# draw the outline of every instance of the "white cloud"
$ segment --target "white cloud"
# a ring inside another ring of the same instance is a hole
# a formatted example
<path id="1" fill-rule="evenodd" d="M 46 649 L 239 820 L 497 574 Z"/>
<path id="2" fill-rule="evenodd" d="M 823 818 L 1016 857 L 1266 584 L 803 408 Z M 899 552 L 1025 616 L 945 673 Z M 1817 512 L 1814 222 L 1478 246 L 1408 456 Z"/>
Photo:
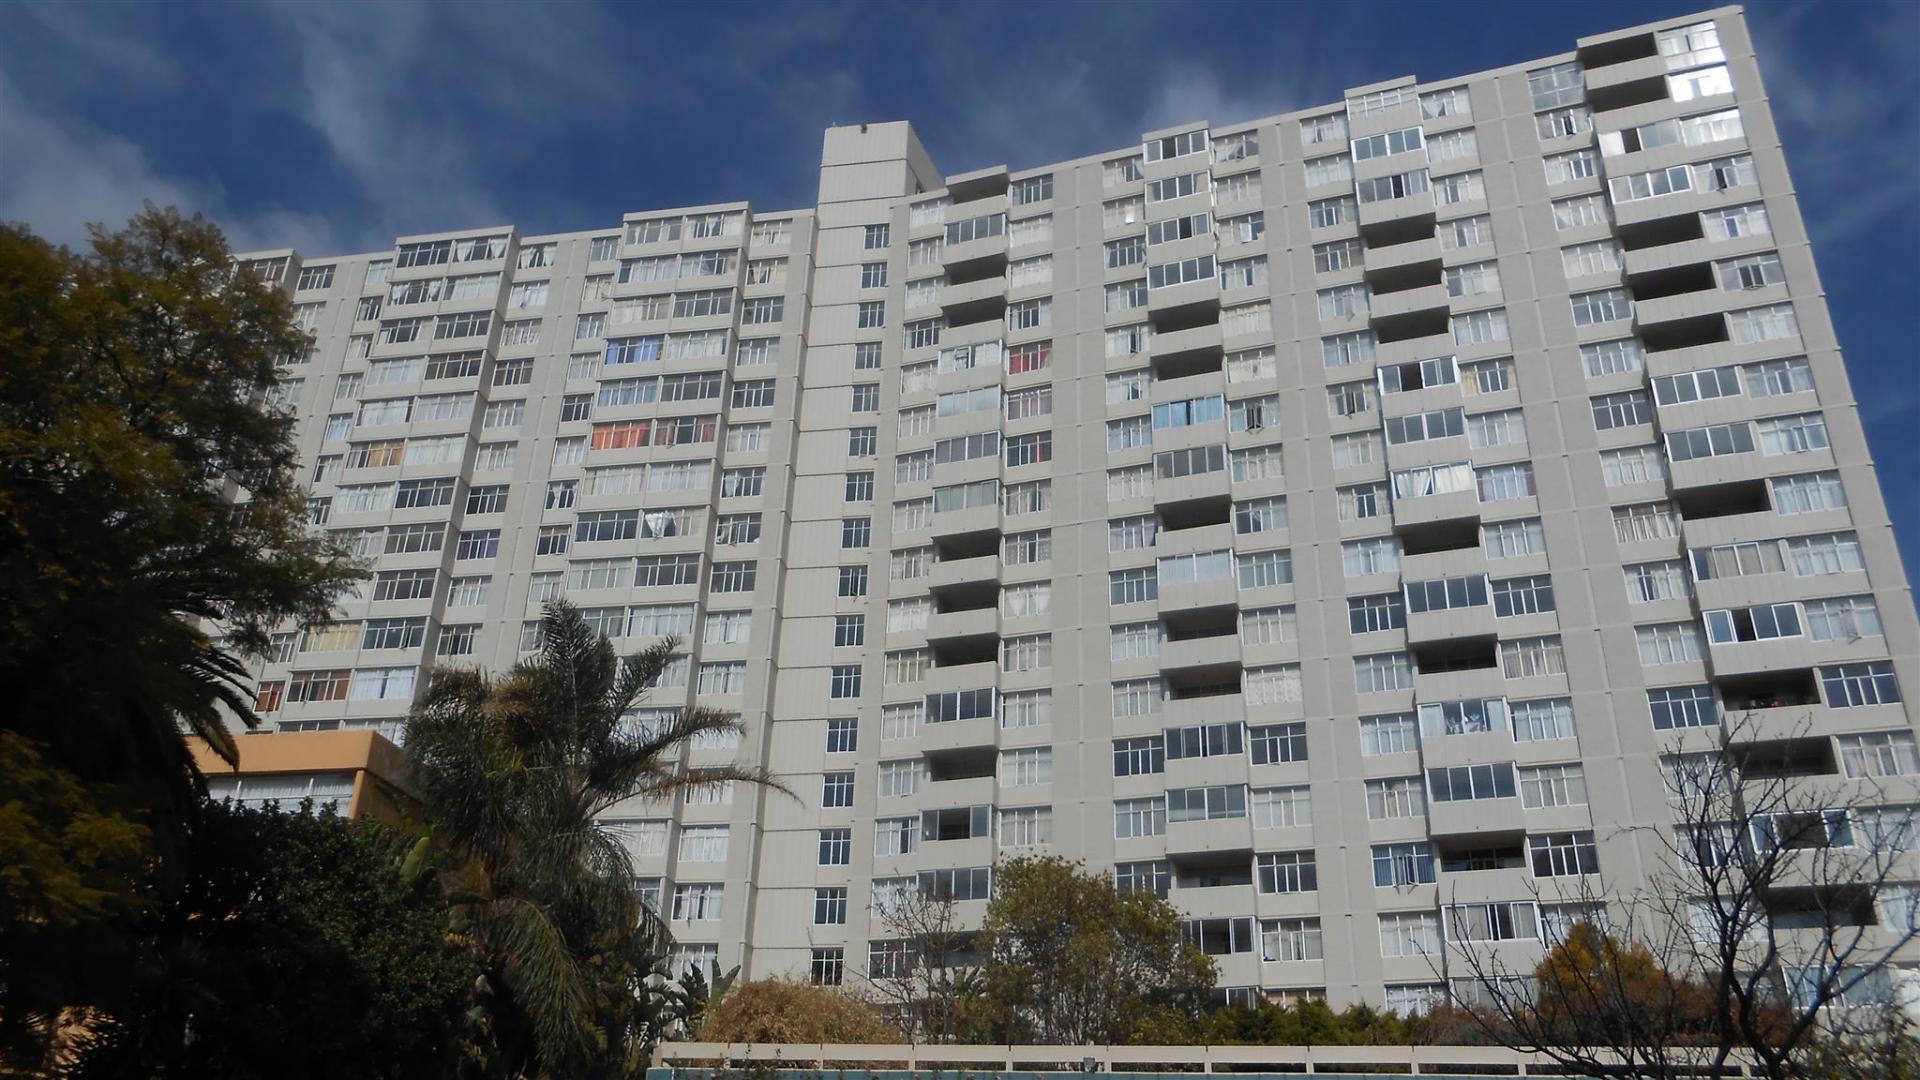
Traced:
<path id="1" fill-rule="evenodd" d="M 1920 174 L 1912 169 L 1913 144 L 1896 133 L 1915 130 L 1910 103 L 1920 95 L 1920 69 L 1900 53 L 1899 35 L 1867 36 L 1857 47 L 1884 55 L 1856 66 L 1824 64 L 1818 71 L 1808 70 L 1806 50 L 1793 46 L 1794 31 L 1804 20 L 1822 18 L 1822 8 L 1806 6 L 1765 9 L 1773 18 L 1755 17 L 1750 24 L 1767 86 L 1769 104 L 1789 146 L 1789 163 L 1800 191 L 1848 192 L 1845 199 L 1807 199 L 1800 204 L 1811 234 L 1825 256 L 1831 259 L 1853 240 L 1865 238 L 1920 198 Z"/>
<path id="2" fill-rule="evenodd" d="M 370 224 L 384 236 L 499 224 L 505 219 L 481 180 L 485 169 L 461 131 L 472 119 L 454 123 L 433 100 L 410 89 L 408 79 L 432 50 L 448 50 L 457 62 L 459 45 L 451 35 L 437 34 L 428 5 L 398 5 L 380 10 L 380 33 L 367 33 L 367 9 L 327 4 L 291 4 L 267 8 L 286 30 L 299 64 L 295 109 L 325 141 L 334 163 L 372 210 Z M 475 80 L 490 78 L 485 65 L 475 65 Z"/>
<path id="3" fill-rule="evenodd" d="M 294 246 L 311 255 L 338 252 L 340 239 L 321 216 L 279 209 L 252 214 L 235 213 L 219 186 L 161 175 L 138 146 L 126 138 L 34 104 L 0 71 L 0 164 L 0 220 L 24 222 L 49 242 L 85 247 L 89 222 L 118 228 L 141 209 L 144 200 L 204 214 L 222 226 L 236 250 Z"/>

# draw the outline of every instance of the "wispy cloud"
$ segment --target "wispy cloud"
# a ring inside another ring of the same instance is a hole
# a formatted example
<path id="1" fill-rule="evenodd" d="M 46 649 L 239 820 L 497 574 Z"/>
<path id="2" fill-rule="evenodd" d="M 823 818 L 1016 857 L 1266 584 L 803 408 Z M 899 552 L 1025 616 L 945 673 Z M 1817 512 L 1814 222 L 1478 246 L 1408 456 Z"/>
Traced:
<path id="1" fill-rule="evenodd" d="M 49 110 L 30 101 L 7 76 L 0 71 L 0 132 L 4 132 L 6 167 L 0 170 L 0 220 L 27 222 L 48 241 L 84 248 L 89 223 L 118 227 L 141 209 L 144 200 L 204 214 L 224 227 L 230 242 L 239 250 L 294 246 L 317 253 L 337 250 L 342 239 L 331 221 L 317 213 L 278 209 L 256 212 L 236 212 L 219 185 L 160 174 L 138 144 L 123 136 L 97 128 L 78 117 Z"/>
<path id="2" fill-rule="evenodd" d="M 348 5 L 292 4 L 267 8 L 282 25 L 297 57 L 296 107 L 302 119 L 322 136 L 334 163 L 372 212 L 367 234 L 385 240 L 400 232 L 422 232 L 493 223 L 506 218 L 480 178 L 486 173 L 466 134 L 473 118 L 461 118 L 411 79 L 426 56 L 445 49 L 458 58 L 458 41 L 435 34 L 434 8 L 417 3 L 380 8 L 381 33 L 367 34 L 368 9 Z M 485 70 L 477 70 L 475 83 L 484 82 Z"/>
<path id="3" fill-rule="evenodd" d="M 1808 3 L 1771 9 L 1771 17 L 1751 24 L 1773 113 L 1789 146 L 1796 186 L 1803 190 L 1847 190 L 1847 199 L 1808 199 L 1801 204 L 1812 235 L 1826 253 L 1883 225 L 1891 212 L 1920 202 L 1920 172 L 1913 169 L 1914 147 L 1911 140 L 1889 136 L 1915 127 L 1911 103 L 1920 98 L 1920 66 L 1912 63 L 1911 42 L 1898 34 L 1866 35 L 1854 44 L 1862 51 L 1883 53 L 1880 63 L 1810 65 L 1805 50 L 1795 47 L 1795 34 L 1828 9 Z"/>

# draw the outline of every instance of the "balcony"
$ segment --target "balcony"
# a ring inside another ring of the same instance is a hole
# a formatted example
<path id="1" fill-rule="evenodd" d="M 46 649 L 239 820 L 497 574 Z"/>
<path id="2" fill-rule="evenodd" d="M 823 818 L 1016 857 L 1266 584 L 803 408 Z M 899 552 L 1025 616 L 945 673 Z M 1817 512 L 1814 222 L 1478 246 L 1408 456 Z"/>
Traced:
<path id="1" fill-rule="evenodd" d="M 1425 643 L 1412 650 L 1417 673 L 1415 681 L 1416 691 L 1421 701 L 1440 701 L 1499 696 L 1503 693 L 1497 638 L 1487 636 Z"/>
<path id="2" fill-rule="evenodd" d="M 1240 692 L 1237 669 L 1232 676 L 1234 681 L 1209 684 L 1201 681 L 1213 677 L 1205 670 L 1182 672 L 1168 682 L 1179 686 L 1180 692 L 1175 695 L 1171 685 L 1168 699 L 1164 703 L 1162 720 L 1167 727 L 1176 727 L 1221 722 L 1245 716 L 1246 709 L 1244 697 Z"/>
<path id="3" fill-rule="evenodd" d="M 990 764 L 984 773 L 973 775 L 961 775 L 930 779 L 923 788 L 915 805 L 927 808 L 956 808 L 993 803 L 996 791 L 996 781 Z"/>
<path id="4" fill-rule="evenodd" d="M 1178 380 L 1203 374 L 1221 372 L 1224 354 L 1220 327 L 1217 321 L 1161 332 L 1151 342 L 1152 363 L 1156 380 Z"/>
<path id="5" fill-rule="evenodd" d="M 1475 638 L 1491 638 L 1496 636 L 1496 624 L 1493 609 L 1488 603 L 1475 606 L 1409 613 L 1407 617 L 1406 631 L 1409 644 L 1428 644 Z"/>
<path id="6" fill-rule="evenodd" d="M 1504 838 L 1510 839 L 1525 833 L 1520 800 L 1516 797 L 1428 802 L 1428 825 L 1430 834 L 1437 840 L 1447 837 L 1471 838 L 1471 846 L 1478 848 L 1496 845 Z"/>
<path id="7" fill-rule="evenodd" d="M 1436 206 L 1431 191 L 1419 191 L 1402 197 L 1361 203 L 1357 209 L 1362 236 L 1371 244 L 1373 235 L 1390 235 L 1403 232 L 1417 234 L 1424 230 L 1426 235 L 1434 235 Z"/>
<path id="8" fill-rule="evenodd" d="M 1225 469 L 1177 477 L 1155 477 L 1154 500 L 1163 522 L 1171 528 L 1182 527 L 1178 523 L 1210 523 L 1218 519 L 1218 506 L 1224 502 L 1230 507 L 1230 476 Z"/>
<path id="9" fill-rule="evenodd" d="M 1193 821 L 1168 822 L 1166 836 L 1166 849 L 1169 857 L 1177 862 L 1188 862 L 1197 858 L 1215 857 L 1231 855 L 1250 863 L 1253 846 L 1251 819 L 1244 817 Z"/>
<path id="10" fill-rule="evenodd" d="M 996 583 L 983 590 L 967 587 L 943 590 L 935 594 L 936 604 L 942 604 L 955 592 L 984 591 L 990 600 L 987 606 L 949 611 L 942 608 L 930 617 L 926 633 L 929 644 L 938 648 L 944 643 L 983 638 L 997 638 L 999 631 L 999 612 L 992 602 L 998 591 Z"/>
<path id="11" fill-rule="evenodd" d="M 1148 290 L 1148 313 L 1157 335 L 1180 329 L 1197 327 L 1209 322 L 1216 322 L 1220 308 L 1221 289 L 1217 278 L 1210 276 L 1200 279 Z"/>
<path id="12" fill-rule="evenodd" d="M 1195 512 L 1193 516 L 1181 519 L 1175 524 L 1164 523 L 1153 552 L 1157 556 L 1163 556 L 1224 549 L 1232 547 L 1234 535 L 1230 521 L 1231 502 L 1220 501 L 1185 504 L 1184 508 Z"/>
<path id="13" fill-rule="evenodd" d="M 949 282 L 969 282 L 998 276 L 1003 283 L 1008 256 L 1008 243 L 1005 232 L 997 234 L 945 245 L 942 251 L 942 258 Z"/>
<path id="14" fill-rule="evenodd" d="M 1480 506 L 1476 490 L 1467 490 L 1412 497 L 1393 497 L 1392 508 L 1395 522 L 1398 527 L 1428 526 L 1452 522 L 1456 528 L 1471 527 L 1477 529 L 1480 516 Z"/>
<path id="15" fill-rule="evenodd" d="M 1159 659 L 1162 672 L 1183 669 L 1227 669 L 1239 664 L 1240 646 L 1238 635 L 1238 609 L 1229 605 L 1211 608 L 1198 608 L 1169 613 L 1162 618 L 1163 637 Z"/>
<path id="16" fill-rule="evenodd" d="M 989 649 L 986 657 L 956 649 L 948 653 L 946 662 L 936 652 L 935 665 L 927 674 L 923 689 L 927 695 L 974 689 L 994 686 L 998 679 L 997 649 Z M 962 639 L 964 643 L 974 639 Z"/>
<path id="17" fill-rule="evenodd" d="M 1451 299 L 1444 284 L 1431 284 L 1385 293 L 1376 293 L 1371 300 L 1370 322 L 1378 334 L 1389 335 L 1386 340 L 1403 340 L 1408 337 L 1430 336 L 1446 329 L 1446 319 Z M 1438 323 L 1433 316 L 1436 312 L 1440 315 Z"/>
<path id="18" fill-rule="evenodd" d="M 1004 317 L 1007 304 L 1005 276 L 1001 274 L 993 274 L 970 281 L 944 284 L 939 292 L 939 305 L 948 326 L 955 326 L 988 321 L 998 321 Z"/>
<path id="19" fill-rule="evenodd" d="M 1398 339 L 1378 345 L 1376 360 L 1380 367 L 1386 367 L 1436 357 L 1455 355 L 1459 350 L 1450 332 L 1442 326 L 1429 335 Z"/>
<path id="20" fill-rule="evenodd" d="M 952 205 L 948 208 L 947 215 L 949 221 L 1007 208 L 1004 201 L 1010 186 L 1009 172 L 1005 166 L 995 166 L 989 168 L 961 174 L 948 178 L 947 189 Z M 985 205 L 981 200 L 1000 199 L 996 205 Z"/>
<path id="21" fill-rule="evenodd" d="M 1757 451 L 1669 462 L 1670 482 L 1676 493 L 1687 500 L 1680 505 L 1685 517 L 1722 516 L 1731 513 L 1757 512 L 1767 507 L 1766 477 L 1787 471 L 1780 457 L 1765 455 Z M 1834 469 L 1832 449 L 1823 447 L 1793 456 L 1791 472 L 1814 472 Z"/>
<path id="22" fill-rule="evenodd" d="M 945 757 L 968 751 L 992 751 L 996 744 L 997 732 L 997 719 L 993 716 L 922 724 L 920 731 L 920 747 L 925 755 Z"/>
<path id="23" fill-rule="evenodd" d="M 1442 255 L 1440 244 L 1430 231 L 1423 236 L 1415 229 L 1411 239 L 1378 248 L 1370 247 L 1366 252 L 1365 270 L 1368 275 L 1388 274 L 1423 265 L 1439 266 Z"/>
<path id="24" fill-rule="evenodd" d="M 1238 598 L 1237 582 L 1230 572 L 1227 576 L 1211 580 L 1182 582 L 1178 584 L 1162 584 L 1159 591 L 1159 605 L 1163 612 L 1179 612 L 1190 615 L 1197 609 L 1236 605 Z"/>
<path id="25" fill-rule="evenodd" d="M 936 590 L 954 586 L 992 583 L 997 585 L 999 570 L 999 541 L 996 533 L 982 550 L 955 543 L 944 550 L 926 580 L 927 587 Z"/>
<path id="26" fill-rule="evenodd" d="M 930 530 L 937 547 L 944 552 L 951 549 L 972 552 L 983 546 L 997 548 L 1000 526 L 1000 506 L 996 503 L 934 512 Z"/>

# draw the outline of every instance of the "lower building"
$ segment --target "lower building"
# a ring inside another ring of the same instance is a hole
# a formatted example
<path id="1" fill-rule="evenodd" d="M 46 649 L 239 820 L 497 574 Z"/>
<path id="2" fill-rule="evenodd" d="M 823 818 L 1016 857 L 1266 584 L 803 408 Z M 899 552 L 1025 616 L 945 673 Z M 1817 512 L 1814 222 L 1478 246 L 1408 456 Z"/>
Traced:
<path id="1" fill-rule="evenodd" d="M 235 739 L 240 760 L 231 766 L 198 739 L 190 745 L 194 762 L 206 778 L 209 797 L 255 807 L 273 803 L 289 811 L 310 799 L 314 810 L 330 808 L 347 818 L 365 817 L 395 825 L 411 816 L 415 807 L 404 786 L 405 761 L 398 747 L 375 730 L 330 730 L 253 734 Z"/>

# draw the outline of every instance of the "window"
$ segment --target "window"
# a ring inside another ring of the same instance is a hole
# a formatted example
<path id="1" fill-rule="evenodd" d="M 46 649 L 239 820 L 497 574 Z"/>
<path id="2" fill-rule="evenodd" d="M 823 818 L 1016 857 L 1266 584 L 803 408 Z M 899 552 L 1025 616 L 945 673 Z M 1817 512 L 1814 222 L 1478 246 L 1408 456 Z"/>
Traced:
<path id="1" fill-rule="evenodd" d="M 1376 887 L 1393 887 L 1435 883 L 1437 879 L 1437 864 L 1431 843 L 1423 842 L 1373 845 L 1371 849 L 1374 883 Z"/>
<path id="2" fill-rule="evenodd" d="M 1900 730 L 1838 736 L 1838 741 L 1844 775 L 1850 778 L 1907 776 L 1920 773 L 1920 750 L 1916 750 L 1916 740 L 1912 731 Z"/>
<path id="3" fill-rule="evenodd" d="M 1349 577 L 1381 573 L 1389 573 L 1398 571 L 1400 553 L 1398 540 L 1393 537 L 1379 537 L 1344 542 L 1342 546 L 1343 568 L 1345 575 Z"/>
<path id="4" fill-rule="evenodd" d="M 1837 471 L 1769 478 L 1772 500 L 1776 512 L 1785 515 L 1814 512 L 1832 509 L 1844 509 L 1848 505 L 1844 490 Z"/>
<path id="5" fill-rule="evenodd" d="M 1430 797 L 1434 802 L 1486 800 L 1516 797 L 1515 773 L 1511 763 L 1488 764 L 1433 768 L 1427 769 L 1427 779 Z"/>
<path id="6" fill-rule="evenodd" d="M 1610 289 L 1601 291 L 1576 295 L 1571 300 L 1573 320 L 1576 326 L 1589 326 L 1597 323 L 1630 319 L 1633 314 L 1632 300 L 1624 289 Z"/>
<path id="7" fill-rule="evenodd" d="M 1755 425 L 1761 452 L 1768 455 L 1802 453 L 1825 448 L 1829 445 L 1826 425 L 1822 414 L 1812 413 L 1795 416 L 1776 417 L 1758 421 Z"/>
<path id="8" fill-rule="evenodd" d="M 1114 744 L 1114 773 L 1115 777 L 1138 775 L 1159 774 L 1165 772 L 1165 757 L 1163 736 L 1154 735 L 1134 738 L 1115 739 Z"/>
<path id="9" fill-rule="evenodd" d="M 1690 623 L 1671 623 L 1636 627 L 1636 637 L 1642 664 L 1648 666 L 1693 662 L 1703 659 L 1704 650 L 1699 629 Z"/>
<path id="10" fill-rule="evenodd" d="M 1365 316 L 1370 311 L 1370 290 L 1365 283 L 1321 289 L 1317 293 L 1318 316 L 1322 320 L 1336 320 Z"/>
<path id="11" fill-rule="evenodd" d="M 1253 727 L 1248 730 L 1248 747 L 1252 763 L 1256 765 L 1301 762 L 1308 760 L 1306 726 L 1303 722 Z"/>
<path id="12" fill-rule="evenodd" d="M 1319 960 L 1323 958 L 1321 922 L 1319 918 L 1263 920 L 1261 924 L 1261 957 L 1263 961 L 1272 962 Z"/>
<path id="13" fill-rule="evenodd" d="M 1032 690 L 1008 693 L 1004 695 L 1001 719 L 1001 727 L 1011 729 L 1049 726 L 1052 718 L 1052 690 Z"/>
<path id="14" fill-rule="evenodd" d="M 1460 407 L 1400 417 L 1388 417 L 1384 425 L 1388 445 L 1398 445 L 1435 439 L 1462 436 L 1465 432 L 1464 411 Z"/>
<path id="15" fill-rule="evenodd" d="M 1354 161 L 1345 154 L 1333 154 L 1327 158 L 1311 158 L 1308 162 L 1308 187 L 1325 186 L 1325 184 L 1345 184 L 1354 182 Z"/>
<path id="16" fill-rule="evenodd" d="M 1051 842 L 1051 808 L 1042 806 L 1000 810 L 998 816 L 998 840 L 1003 847 L 1018 848 L 1042 846 Z"/>
<path id="17" fill-rule="evenodd" d="M 1576 764 L 1549 765 L 1520 769 L 1518 775 L 1523 807 L 1530 809 L 1561 806 L 1584 805 L 1588 802 L 1583 766 Z M 1587 834 L 1587 844 L 1591 846 L 1591 834 Z"/>
<path id="18" fill-rule="evenodd" d="M 1052 435 L 1050 431 L 1009 437 L 1005 442 L 1005 461 L 1008 468 L 1051 461 L 1052 457 Z"/>
<path id="19" fill-rule="evenodd" d="M 424 617 L 390 619 L 370 619 L 363 624 L 360 645 L 361 649 L 417 649 L 424 644 L 426 621 Z"/>
<path id="20" fill-rule="evenodd" d="M 1580 66 L 1576 63 L 1566 63 L 1528 72 L 1528 80 L 1535 110 L 1551 109 L 1583 101 L 1585 97 L 1585 85 Z"/>
<path id="21" fill-rule="evenodd" d="M 1220 263 L 1221 283 L 1224 290 L 1246 289 L 1266 285 L 1268 278 L 1267 258 L 1263 256 Z"/>
<path id="22" fill-rule="evenodd" d="M 1356 693 L 1372 693 L 1411 689 L 1413 685 L 1413 669 L 1409 656 L 1404 653 L 1387 653 L 1356 657 L 1352 660 Z"/>
<path id="23" fill-rule="evenodd" d="M 1052 749 L 1048 747 L 1030 747 L 1001 751 L 999 757 L 998 774 L 1000 786 L 1007 787 L 1036 786 L 1050 783 L 1052 778 Z"/>
<path id="24" fill-rule="evenodd" d="M 1852 532 L 1789 539 L 1785 544 L 1792 561 L 1794 575 L 1801 577 L 1864 571 L 1864 563 L 1857 535 Z"/>
<path id="25" fill-rule="evenodd" d="M 1362 756 L 1373 756 L 1415 752 L 1418 748 L 1418 734 L 1414 716 L 1409 713 L 1361 717 L 1358 721 Z"/>
<path id="26" fill-rule="evenodd" d="M 1673 599 L 1684 599 L 1692 595 L 1684 564 L 1678 561 L 1659 562 L 1630 565 L 1624 568 L 1629 602 L 1642 603 Z"/>
<path id="27" fill-rule="evenodd" d="M 1572 197 L 1553 202 L 1552 207 L 1556 228 L 1562 231 L 1608 224 L 1610 217 L 1604 198 L 1599 194 Z"/>
<path id="28" fill-rule="evenodd" d="M 1115 837 L 1119 839 L 1165 835 L 1167 817 L 1164 797 L 1156 796 L 1151 798 L 1124 800 L 1114 802 L 1115 820 Z"/>
<path id="29" fill-rule="evenodd" d="M 854 788 L 854 775 L 850 772 L 831 772 L 823 774 L 821 806 L 825 808 L 844 808 L 853 806 Z"/>
<path id="30" fill-rule="evenodd" d="M 1619 270 L 1622 265 L 1622 251 L 1617 241 L 1609 240 L 1600 240 L 1576 245 L 1562 249 L 1563 272 L 1570 279 L 1587 275 L 1609 273 Z M 1583 346 L 1583 354 L 1592 346 Z"/>
<path id="31" fill-rule="evenodd" d="M 1512 725 L 1513 736 L 1516 742 L 1539 741 L 1575 737 L 1574 720 L 1570 701 L 1562 698 L 1515 702 L 1510 703 L 1508 708 Z"/>
<path id="32" fill-rule="evenodd" d="M 1423 168 L 1398 174 L 1379 177 L 1356 182 L 1356 197 L 1360 204 L 1395 200 L 1428 191 L 1430 187 L 1428 170 Z"/>
<path id="33" fill-rule="evenodd" d="M 1326 144 L 1338 144 L 1346 142 L 1348 137 L 1347 117 L 1343 112 L 1313 118 L 1305 119 L 1299 122 L 1300 140 L 1303 147 L 1311 147 Z"/>
<path id="34" fill-rule="evenodd" d="M 1496 618 L 1555 611 L 1554 593 L 1550 577 L 1545 574 L 1493 581 L 1491 591 Z"/>
<path id="35" fill-rule="evenodd" d="M 349 696 L 351 700 L 379 700 L 410 699 L 413 694 L 417 669 L 410 667 L 360 668 L 354 671 Z"/>
<path id="36" fill-rule="evenodd" d="M 859 697 L 861 693 L 862 673 L 861 665 L 834 665 L 830 670 L 829 696 L 834 699 L 847 699 Z"/>
<path id="37" fill-rule="evenodd" d="M 1702 212 L 1700 218 L 1705 235 L 1710 241 L 1721 241 L 1770 233 L 1770 221 L 1764 206 L 1757 204 Z"/>
<path id="38" fill-rule="evenodd" d="M 823 866 L 849 865 L 851 861 L 851 830 L 844 828 L 818 830 L 817 864 Z"/>
<path id="39" fill-rule="evenodd" d="M 1824 695 L 1829 707 L 1840 708 L 1896 703 L 1902 700 L 1890 661 L 1872 661 L 1820 667 L 1818 671 Z"/>
<path id="40" fill-rule="evenodd" d="M 1529 497 L 1535 495 L 1534 474 L 1530 461 L 1513 464 L 1482 467 L 1474 470 L 1474 478 L 1479 501 L 1485 503 Z"/>
<path id="41" fill-rule="evenodd" d="M 1503 678 L 1514 679 L 1566 674 L 1566 664 L 1562 640 L 1557 635 L 1501 642 L 1499 649 Z"/>
<path id="42" fill-rule="evenodd" d="M 1290 552 L 1285 550 L 1235 555 L 1235 563 L 1238 587 L 1243 590 L 1291 584 L 1294 579 Z"/>
<path id="43" fill-rule="evenodd" d="M 1654 730 L 1669 730 L 1718 725 L 1719 717 L 1711 686 L 1685 686 L 1647 690 L 1647 696 Z"/>
<path id="44" fill-rule="evenodd" d="M 724 885 L 717 883 L 695 883 L 675 885 L 671 903 L 671 919 L 675 921 L 712 921 L 721 919 L 724 895 Z"/>
<path id="45" fill-rule="evenodd" d="M 1125 570 L 1109 571 L 1109 603 L 1116 606 L 1155 600 L 1158 595 L 1158 578 L 1153 568 L 1140 568 Z"/>
<path id="46" fill-rule="evenodd" d="M 1558 154 L 1549 155 L 1543 160 L 1548 184 L 1560 184 L 1599 176 L 1600 155 L 1595 149 L 1588 147 Z"/>
<path id="47" fill-rule="evenodd" d="M 1378 930 L 1381 956 L 1387 958 L 1437 955 L 1441 948 L 1438 916 L 1430 911 L 1398 913 L 1383 913 L 1378 916 Z M 1376 872 L 1376 886 L 1380 883 Z"/>
<path id="48" fill-rule="evenodd" d="M 1465 346 L 1507 340 L 1509 331 L 1506 311 L 1502 309 L 1491 309 L 1452 316 L 1450 323 L 1455 345 Z"/>

